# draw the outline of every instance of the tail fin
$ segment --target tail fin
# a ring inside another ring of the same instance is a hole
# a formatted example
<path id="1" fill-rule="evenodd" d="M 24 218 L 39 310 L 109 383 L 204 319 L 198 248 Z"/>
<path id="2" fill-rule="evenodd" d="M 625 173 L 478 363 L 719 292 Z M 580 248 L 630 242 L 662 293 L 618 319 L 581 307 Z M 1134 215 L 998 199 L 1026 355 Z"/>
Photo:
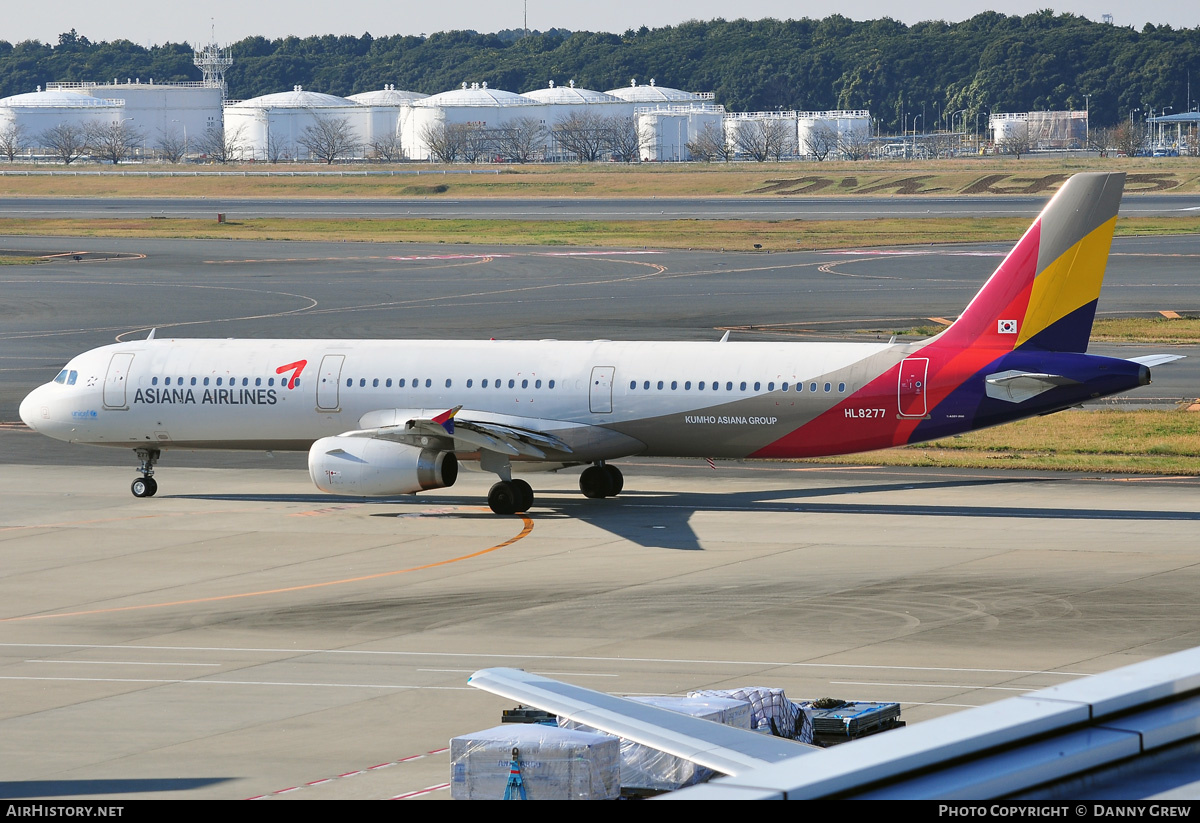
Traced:
<path id="1" fill-rule="evenodd" d="M 985 347 L 1003 350 L 1030 349 L 1065 352 L 1086 352 L 1108 256 L 1124 183 L 1124 173 L 1082 173 L 1068 179 L 957 320 L 939 337 L 942 344 Z"/>

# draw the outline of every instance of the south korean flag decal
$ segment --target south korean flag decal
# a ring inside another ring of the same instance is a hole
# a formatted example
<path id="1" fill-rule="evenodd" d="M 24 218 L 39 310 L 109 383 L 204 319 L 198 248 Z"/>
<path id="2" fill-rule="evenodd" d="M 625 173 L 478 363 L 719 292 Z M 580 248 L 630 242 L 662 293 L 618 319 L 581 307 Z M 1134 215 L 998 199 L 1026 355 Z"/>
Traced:
<path id="1" fill-rule="evenodd" d="M 1000 334 L 1017 334 L 1018 324 L 1016 320 L 999 320 L 997 331 Z"/>

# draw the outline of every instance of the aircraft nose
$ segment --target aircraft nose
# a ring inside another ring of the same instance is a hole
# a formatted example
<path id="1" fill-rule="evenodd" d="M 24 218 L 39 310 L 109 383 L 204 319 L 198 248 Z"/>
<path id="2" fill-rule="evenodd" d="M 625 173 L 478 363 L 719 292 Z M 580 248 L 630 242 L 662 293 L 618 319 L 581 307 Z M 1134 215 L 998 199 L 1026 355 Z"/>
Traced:
<path id="1" fill-rule="evenodd" d="M 26 425 L 35 430 L 39 430 L 39 424 L 43 425 L 50 415 L 49 405 L 46 401 L 46 389 L 43 385 L 28 394 L 21 402 L 19 408 L 19 416 Z"/>

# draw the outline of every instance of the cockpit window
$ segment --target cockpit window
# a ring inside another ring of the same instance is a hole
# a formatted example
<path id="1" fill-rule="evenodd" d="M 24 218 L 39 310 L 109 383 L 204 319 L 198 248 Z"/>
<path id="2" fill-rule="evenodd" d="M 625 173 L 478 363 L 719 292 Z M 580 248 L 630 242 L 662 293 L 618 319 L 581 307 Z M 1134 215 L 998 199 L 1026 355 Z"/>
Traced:
<path id="1" fill-rule="evenodd" d="M 68 374 L 68 370 L 64 369 L 59 374 L 54 380 L 53 382 L 60 384 L 65 384 Z"/>
<path id="2" fill-rule="evenodd" d="M 79 373 L 75 370 L 70 370 L 66 383 L 68 385 L 74 385 L 76 382 Z"/>

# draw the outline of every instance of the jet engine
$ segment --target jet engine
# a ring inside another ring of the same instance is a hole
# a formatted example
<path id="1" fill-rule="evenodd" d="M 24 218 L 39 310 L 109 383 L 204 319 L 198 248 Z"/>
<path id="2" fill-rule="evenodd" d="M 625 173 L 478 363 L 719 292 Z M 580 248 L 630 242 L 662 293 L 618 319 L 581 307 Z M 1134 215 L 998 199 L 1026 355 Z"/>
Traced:
<path id="1" fill-rule="evenodd" d="M 335 436 L 318 439 L 310 449 L 308 462 L 311 479 L 318 488 L 327 493 L 358 496 L 387 496 L 452 486 L 458 476 L 458 461 L 452 452 L 434 450 L 373 438 Z"/>

